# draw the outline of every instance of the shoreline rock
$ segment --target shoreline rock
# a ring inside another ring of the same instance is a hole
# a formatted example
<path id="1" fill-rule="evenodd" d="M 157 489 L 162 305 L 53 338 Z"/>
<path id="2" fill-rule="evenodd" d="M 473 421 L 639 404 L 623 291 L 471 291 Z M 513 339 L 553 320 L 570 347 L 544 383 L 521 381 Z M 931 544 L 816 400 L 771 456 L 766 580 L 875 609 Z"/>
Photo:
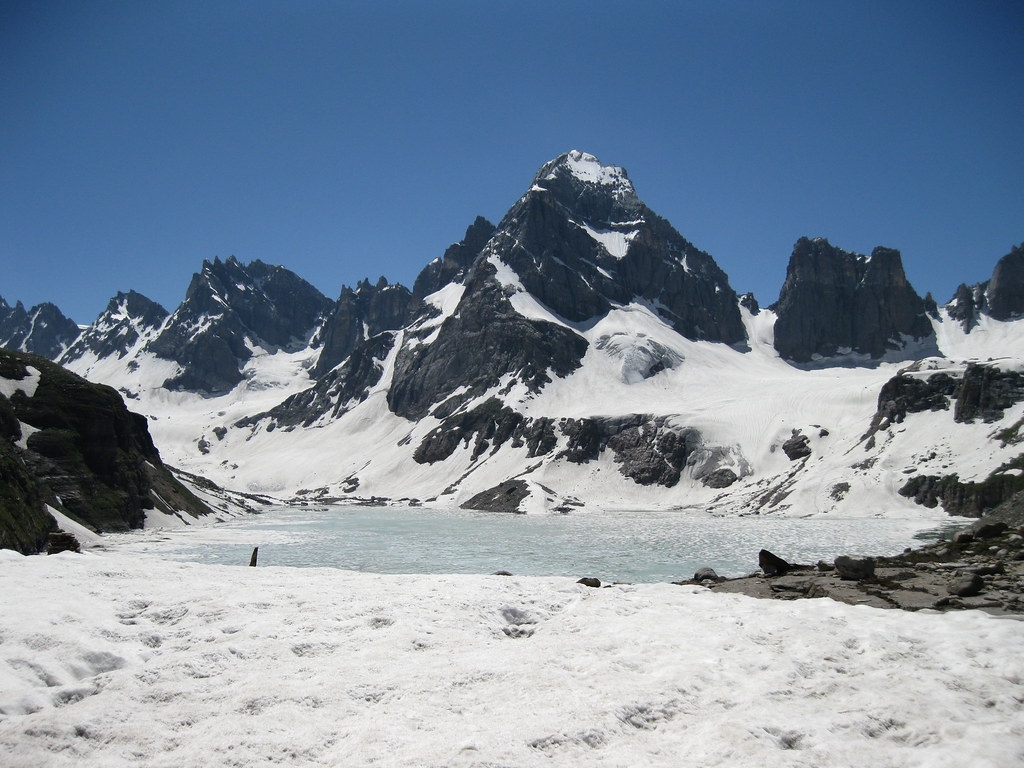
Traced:
<path id="1" fill-rule="evenodd" d="M 1013 527 L 983 519 L 947 540 L 937 542 L 890 557 L 860 558 L 838 557 L 834 567 L 820 562 L 817 567 L 793 565 L 784 573 L 772 576 L 762 572 L 712 583 L 693 580 L 675 583 L 700 584 L 714 591 L 743 594 L 759 598 L 788 600 L 825 597 L 849 604 L 915 611 L 977 609 L 999 615 L 1024 615 L 1024 525 Z"/>

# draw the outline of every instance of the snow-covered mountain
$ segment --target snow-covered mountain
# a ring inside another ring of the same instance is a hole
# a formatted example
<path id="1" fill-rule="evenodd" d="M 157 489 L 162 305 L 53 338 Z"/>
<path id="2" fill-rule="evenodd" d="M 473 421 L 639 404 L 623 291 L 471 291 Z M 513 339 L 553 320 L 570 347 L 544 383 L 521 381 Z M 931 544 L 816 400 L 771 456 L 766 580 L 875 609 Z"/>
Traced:
<path id="1" fill-rule="evenodd" d="M 46 301 L 27 310 L 19 300 L 12 307 L 0 296 L 0 348 L 40 355 L 51 359 L 60 356 L 83 330 L 68 318 L 52 303 Z"/>
<path id="2" fill-rule="evenodd" d="M 821 239 L 797 241 L 779 301 L 762 310 L 752 296 L 738 297 L 718 264 L 642 203 L 625 171 L 576 150 L 546 163 L 497 226 L 477 218 L 461 241 L 425 267 L 412 288 L 366 280 L 332 302 L 287 269 L 231 259 L 204 263 L 181 306 L 170 315 L 135 294 L 121 294 L 60 360 L 75 372 L 119 388 L 148 419 L 164 461 L 230 488 L 304 500 L 379 498 L 518 511 L 565 510 L 594 505 L 619 508 L 690 507 L 726 514 L 939 514 L 935 507 L 972 515 L 1024 485 L 1018 430 L 1024 422 L 1024 273 L 1020 248 L 1002 258 L 987 284 L 961 288 L 947 307 L 917 295 L 904 274 L 899 251 L 879 247 L 869 256 L 849 253 Z"/>

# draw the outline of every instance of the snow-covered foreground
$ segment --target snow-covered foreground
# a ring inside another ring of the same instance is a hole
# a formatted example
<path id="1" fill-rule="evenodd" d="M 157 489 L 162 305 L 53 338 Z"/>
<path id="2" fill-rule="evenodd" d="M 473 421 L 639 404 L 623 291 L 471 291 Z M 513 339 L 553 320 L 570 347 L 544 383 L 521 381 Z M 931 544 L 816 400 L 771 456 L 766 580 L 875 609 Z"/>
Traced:
<path id="1" fill-rule="evenodd" d="M 0 550 L 0 764 L 7 766 L 421 766 L 957 766 L 1024 765 L 1024 657 L 1019 653 L 1020 623 L 979 613 L 915 614 L 848 606 L 826 600 L 764 601 L 665 584 L 588 589 L 567 579 L 463 576 L 388 576 L 327 569 L 251 568 L 180 563 L 117 552 L 27 558 Z"/>

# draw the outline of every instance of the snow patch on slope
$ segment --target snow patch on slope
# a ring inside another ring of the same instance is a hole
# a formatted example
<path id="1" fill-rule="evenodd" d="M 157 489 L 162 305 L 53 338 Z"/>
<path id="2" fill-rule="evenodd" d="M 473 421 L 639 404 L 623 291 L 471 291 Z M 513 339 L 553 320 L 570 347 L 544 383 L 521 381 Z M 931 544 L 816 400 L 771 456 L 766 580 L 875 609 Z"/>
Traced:
<path id="1" fill-rule="evenodd" d="M 8 399 L 16 392 L 22 392 L 26 397 L 30 398 L 34 397 L 41 378 L 41 372 L 36 368 L 32 366 L 26 366 L 28 375 L 21 379 L 11 379 L 0 377 L 0 395 Z"/>
<path id="2" fill-rule="evenodd" d="M 596 229 L 583 222 L 574 222 L 592 238 L 601 245 L 608 254 L 617 259 L 624 258 L 632 241 L 638 235 L 638 230 L 624 232 L 612 229 Z"/>

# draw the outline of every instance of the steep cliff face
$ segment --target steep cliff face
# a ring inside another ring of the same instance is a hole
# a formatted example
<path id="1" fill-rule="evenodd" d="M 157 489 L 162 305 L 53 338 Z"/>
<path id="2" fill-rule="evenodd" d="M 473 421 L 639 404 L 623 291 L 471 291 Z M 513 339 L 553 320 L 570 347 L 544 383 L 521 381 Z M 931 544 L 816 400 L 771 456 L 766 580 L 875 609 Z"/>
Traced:
<path id="1" fill-rule="evenodd" d="M 460 284 L 464 282 L 469 269 L 497 228 L 483 217 L 477 217 L 473 224 L 468 227 L 463 239 L 451 245 L 441 257 L 429 263 L 420 273 L 415 280 L 412 293 L 414 302 L 419 303 L 426 297 L 453 283 Z"/>
<path id="2" fill-rule="evenodd" d="M 39 551 L 39 531 L 53 527 L 42 504 L 47 502 L 97 531 L 122 531 L 143 526 L 146 510 L 158 508 L 171 513 L 205 514 L 210 511 L 172 477 L 163 465 L 149 433 L 145 417 L 128 411 L 118 393 L 109 387 L 93 384 L 40 357 L 0 350 L 0 409 L 3 437 L 2 474 L 0 478 L 0 496 L 21 499 L 21 503 L 6 513 L 16 524 L 7 529 L 8 543 L 23 551 Z M 166 501 L 171 495 L 179 504 L 173 510 Z M 37 531 L 27 536 L 24 532 L 11 534 L 11 530 Z"/>
<path id="3" fill-rule="evenodd" d="M 987 285 L 986 294 L 988 309 L 991 316 L 998 320 L 1007 320 L 1024 315 L 1024 244 L 1012 248 L 1010 252 L 999 260 Z"/>
<path id="4" fill-rule="evenodd" d="M 888 353 L 899 352 L 908 340 L 921 341 L 933 335 L 924 302 L 907 281 L 898 250 L 876 247 L 870 257 L 837 248 L 824 239 L 801 238 L 795 245 L 788 267 L 786 279 L 776 306 L 775 347 L 784 358 L 800 364 L 851 352 L 877 359 Z"/>
<path id="5" fill-rule="evenodd" d="M 333 312 L 327 320 L 322 333 L 322 349 L 316 365 L 312 372 L 315 377 L 321 377 L 341 363 L 363 342 L 385 331 L 392 331 L 402 328 L 408 319 L 413 299 L 410 291 L 402 285 L 389 283 L 382 276 L 375 285 L 366 280 L 359 282 L 356 288 L 343 287 Z"/>

